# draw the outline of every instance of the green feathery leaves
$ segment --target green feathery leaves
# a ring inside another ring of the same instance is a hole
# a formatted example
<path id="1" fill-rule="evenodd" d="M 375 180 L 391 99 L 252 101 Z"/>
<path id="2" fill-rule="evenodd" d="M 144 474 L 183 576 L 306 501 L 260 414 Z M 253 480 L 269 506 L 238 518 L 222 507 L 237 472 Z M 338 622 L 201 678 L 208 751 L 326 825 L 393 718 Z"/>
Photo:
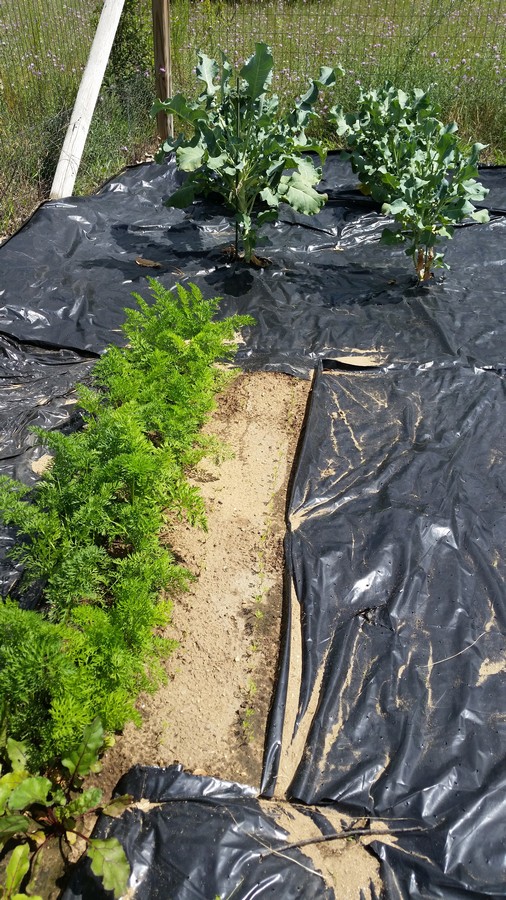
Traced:
<path id="1" fill-rule="evenodd" d="M 24 584 L 40 586 L 45 604 L 43 614 L 22 610 L 8 601 L 0 603 L 0 707 L 6 708 L 9 738 L 26 742 L 30 768 L 40 768 L 54 757 L 74 758 L 83 730 L 99 716 L 105 731 L 121 730 L 127 720 L 141 721 L 134 702 L 141 690 L 154 690 L 163 678 L 161 660 L 175 645 L 158 637 L 155 630 L 170 620 L 170 594 L 183 589 L 191 578 L 159 538 L 168 520 L 184 516 L 192 523 L 205 527 L 205 509 L 199 490 L 187 481 L 187 468 L 208 450 L 215 453 L 214 445 L 201 438 L 199 431 L 213 407 L 215 394 L 234 373 L 214 363 L 233 359 L 237 331 L 252 320 L 238 316 L 214 322 L 220 299 L 206 299 L 195 285 L 168 290 L 151 279 L 152 303 L 136 295 L 137 308 L 127 312 L 124 333 L 128 344 L 125 348 L 110 347 L 96 365 L 90 385 L 77 390 L 84 428 L 69 435 L 37 429 L 36 436 L 51 451 L 52 463 L 33 489 L 6 478 L 0 479 L 1 520 L 18 528 L 19 540 L 12 554 L 24 565 Z"/>

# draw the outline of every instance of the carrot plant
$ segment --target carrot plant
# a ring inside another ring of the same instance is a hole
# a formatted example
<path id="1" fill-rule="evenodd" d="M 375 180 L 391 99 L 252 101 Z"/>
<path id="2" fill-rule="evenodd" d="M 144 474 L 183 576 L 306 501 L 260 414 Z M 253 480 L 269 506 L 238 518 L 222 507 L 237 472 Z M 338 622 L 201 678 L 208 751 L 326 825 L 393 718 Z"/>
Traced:
<path id="1" fill-rule="evenodd" d="M 468 218 L 482 224 L 490 219 L 485 209 L 476 209 L 474 203 L 483 200 L 488 191 L 477 181 L 479 155 L 484 146 L 476 142 L 469 151 L 464 150 L 459 141 L 456 123 L 445 124 L 440 121 L 427 92 L 415 89 L 407 94 L 388 83 L 381 89 L 360 92 L 358 113 L 345 115 L 337 106 L 332 111 L 338 134 L 346 137 L 352 169 L 358 174 L 362 189 L 382 205 L 382 213 L 393 217 L 395 226 L 384 230 L 381 241 L 386 244 L 403 244 L 407 255 L 413 259 L 418 281 L 429 281 L 434 267 L 450 268 L 444 263 L 444 254 L 437 251 L 442 239 L 453 237 L 455 226 Z"/>
<path id="2" fill-rule="evenodd" d="M 138 307 L 127 312 L 124 330 L 127 347 L 110 347 L 96 365 L 90 385 L 78 388 L 79 406 L 84 428 L 71 434 L 37 431 L 38 440 L 52 451 L 52 463 L 33 489 L 8 478 L 0 479 L 0 519 L 18 530 L 19 539 L 12 554 L 24 567 L 23 586 L 40 588 L 42 607 L 40 612 L 27 611 L 8 600 L 0 602 L 0 705 L 5 704 L 9 737 L 26 743 L 29 765 L 39 770 L 77 745 L 84 727 L 99 715 L 107 732 L 120 730 L 128 719 L 141 723 L 134 703 L 140 691 L 154 689 L 163 677 L 162 657 L 174 647 L 156 632 L 171 617 L 170 595 L 188 583 L 189 573 L 176 563 L 170 550 L 160 538 L 167 521 L 185 515 L 191 522 L 205 526 L 205 511 L 199 491 L 188 483 L 186 470 L 213 448 L 198 432 L 213 406 L 214 396 L 229 380 L 231 372 L 213 362 L 232 359 L 235 333 L 251 320 L 238 316 L 214 322 L 219 299 L 206 300 L 195 285 L 169 290 L 150 279 L 154 301 L 150 304 L 136 294 Z"/>
<path id="3" fill-rule="evenodd" d="M 157 101 L 152 109 L 153 114 L 163 111 L 176 116 L 186 129 L 176 140 L 166 140 L 157 157 L 160 162 L 168 152 L 175 152 L 178 167 L 189 174 L 185 184 L 168 198 L 167 205 L 184 208 L 192 203 L 196 195 L 217 193 L 235 214 L 236 232 L 235 255 L 241 238 L 246 262 L 259 263 L 254 251 L 258 238 L 258 230 L 263 223 L 277 220 L 280 203 L 285 203 L 300 213 L 311 215 L 319 211 L 328 198 L 314 189 L 321 177 L 321 169 L 305 154 L 309 151 L 317 154 L 322 165 L 325 158 L 325 149 L 321 144 L 309 142 L 305 128 L 317 115 L 314 108 L 321 89 L 335 83 L 337 70 L 326 67 L 289 112 L 280 112 L 278 97 L 270 91 L 274 59 L 266 44 L 257 42 L 255 52 L 236 74 L 226 56 L 222 55 L 221 66 L 203 53 L 198 54 L 197 77 L 205 86 L 197 101 L 192 101 L 179 94 L 163 102 Z"/>

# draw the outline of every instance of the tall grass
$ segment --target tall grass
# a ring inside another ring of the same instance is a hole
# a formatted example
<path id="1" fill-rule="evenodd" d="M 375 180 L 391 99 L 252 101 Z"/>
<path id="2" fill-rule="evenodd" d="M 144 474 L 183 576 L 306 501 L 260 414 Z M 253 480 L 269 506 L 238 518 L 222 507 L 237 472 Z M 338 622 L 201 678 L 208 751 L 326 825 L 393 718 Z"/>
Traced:
<path id="1" fill-rule="evenodd" d="M 341 64 L 345 71 L 332 95 L 326 96 L 321 108 L 324 135 L 332 145 L 335 136 L 324 128 L 326 107 L 335 100 L 352 110 L 360 87 L 371 87 L 389 77 L 401 87 L 434 85 L 433 96 L 441 105 L 444 118 L 458 120 L 462 137 L 488 144 L 487 158 L 491 161 L 505 162 L 506 88 L 504 61 L 506 14 L 504 0 L 170 0 L 174 91 L 192 94 L 197 90 L 194 74 L 197 48 L 215 56 L 223 50 L 235 64 L 252 54 L 254 41 L 264 40 L 273 48 L 275 64 L 274 88 L 288 100 L 300 92 L 322 64 Z M 97 0 L 1 0 L 0 15 L 0 233 L 11 228 L 37 201 L 47 195 L 102 1 Z M 120 30 L 89 136 L 76 190 L 88 193 L 125 164 L 156 143 L 155 127 L 148 114 L 153 97 L 151 0 L 126 0 Z"/>
<path id="2" fill-rule="evenodd" d="M 0 235 L 13 231 L 49 192 L 77 92 L 99 17 L 102 0 L 22 0 L 2 0 L 0 7 Z M 76 185 L 76 193 L 92 192 L 108 177 L 127 163 L 135 161 L 146 149 L 154 147 L 154 128 L 149 112 L 153 99 L 152 39 L 147 0 L 126 0 L 123 15 L 92 123 Z"/>
<path id="3" fill-rule="evenodd" d="M 14 0 L 1 0 L 0 14 L 0 234 L 25 206 L 25 193 L 32 204 L 46 195 L 50 182 L 86 58 L 86 48 L 91 42 L 93 32 L 90 16 L 82 0 L 73 0 L 68 5 L 59 0 L 27 0 L 22 4 Z"/>

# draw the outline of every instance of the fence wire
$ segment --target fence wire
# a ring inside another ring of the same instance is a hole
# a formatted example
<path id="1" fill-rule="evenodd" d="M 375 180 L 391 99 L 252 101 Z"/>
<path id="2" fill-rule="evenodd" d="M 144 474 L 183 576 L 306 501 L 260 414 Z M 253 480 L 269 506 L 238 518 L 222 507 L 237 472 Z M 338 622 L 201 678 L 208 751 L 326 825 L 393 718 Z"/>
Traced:
<path id="1" fill-rule="evenodd" d="M 459 95 L 487 77 L 490 91 L 498 90 L 501 97 L 505 96 L 504 54 L 506 29 L 506 6 L 502 0 L 348 0 L 171 0 L 174 89 L 191 90 L 197 47 L 212 56 L 224 51 L 233 63 L 239 63 L 252 53 L 254 41 L 265 41 L 273 48 L 276 67 L 276 86 L 283 92 L 296 94 L 307 78 L 317 72 L 321 64 L 343 66 L 345 74 L 338 89 L 345 101 L 356 92 L 354 88 L 378 83 L 387 77 L 408 84 L 415 82 L 423 87 L 436 83 L 446 103 L 451 92 L 455 106 L 459 105 Z"/>
<path id="2" fill-rule="evenodd" d="M 100 15 L 103 0 L 22 0 L 0 0 L 0 238 L 12 232 L 49 193 L 82 75 Z M 135 161 L 147 144 L 154 145 L 154 127 L 149 115 L 153 99 L 153 74 L 150 0 L 125 0 L 125 7 L 110 63 L 92 122 L 76 185 L 76 192 L 90 192 L 126 163 Z"/>
<path id="3" fill-rule="evenodd" d="M 170 0 L 173 89 L 194 96 L 198 90 L 194 72 L 199 49 L 216 58 L 223 52 L 238 66 L 253 52 L 255 41 L 264 41 L 272 47 L 275 63 L 274 87 L 287 101 L 300 93 L 322 65 L 341 65 L 344 71 L 334 92 L 326 97 L 320 109 L 324 124 L 327 107 L 336 101 L 352 110 L 360 87 L 376 86 L 388 77 L 401 87 L 434 85 L 433 94 L 446 117 L 458 120 L 463 137 L 492 144 L 494 159 L 505 160 L 506 98 L 505 56 L 506 12 L 504 0 Z M 0 236 L 14 229 L 38 201 L 47 196 L 103 1 L 75 0 L 0 0 Z M 151 0 L 125 0 L 124 12 L 97 108 L 95 112 L 75 191 L 89 192 L 120 168 L 156 145 L 155 127 L 149 115 L 153 94 L 153 46 L 151 28 Z"/>
<path id="4" fill-rule="evenodd" d="M 69 0 L 68 4 L 60 0 L 2 0 L 0 7 L 0 233 L 18 220 L 20 213 L 47 195 L 93 35 L 94 25 L 93 15 L 86 0 Z"/>

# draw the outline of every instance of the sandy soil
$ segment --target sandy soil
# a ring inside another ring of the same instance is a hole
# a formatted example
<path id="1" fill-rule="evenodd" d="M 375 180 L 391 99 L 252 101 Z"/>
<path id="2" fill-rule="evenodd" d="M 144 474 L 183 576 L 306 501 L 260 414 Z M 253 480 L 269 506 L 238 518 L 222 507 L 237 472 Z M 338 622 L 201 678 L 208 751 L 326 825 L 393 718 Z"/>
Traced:
<path id="1" fill-rule="evenodd" d="M 207 533 L 182 523 L 170 529 L 167 536 L 178 560 L 197 576 L 189 591 L 175 600 L 172 624 L 166 635 L 179 641 L 179 647 L 167 662 L 169 683 L 153 696 L 144 695 L 139 702 L 144 721 L 142 730 L 129 725 L 106 758 L 101 780 L 106 791 L 132 764 L 168 765 L 179 761 L 190 771 L 259 785 L 265 724 L 277 660 L 281 607 L 282 549 L 286 487 L 306 407 L 310 383 L 281 375 L 257 373 L 240 375 L 219 402 L 208 429 L 227 444 L 233 456 L 217 464 L 208 459 L 202 461 L 192 477 L 204 496 L 208 519 Z"/>
<path id="2" fill-rule="evenodd" d="M 206 459 L 192 475 L 202 492 L 208 511 L 208 532 L 199 531 L 181 523 L 171 528 L 167 536 L 179 560 L 198 576 L 188 592 L 176 600 L 168 636 L 177 639 L 180 646 L 167 662 L 168 684 L 153 696 L 142 696 L 139 704 L 145 721 L 141 730 L 129 725 L 106 757 L 102 773 L 93 780 L 108 794 L 118 780 L 133 764 L 164 765 L 180 762 L 188 771 L 259 786 L 261 773 L 265 728 L 276 670 L 280 634 L 286 493 L 306 410 L 311 383 L 279 374 L 243 372 L 219 400 L 208 430 L 227 443 L 234 455 L 219 464 Z M 367 897 L 371 880 L 379 888 L 378 865 L 362 844 L 354 841 L 341 841 L 315 846 L 304 851 L 341 900 L 358 900 L 362 888 Z M 293 839 L 309 836 L 306 816 L 294 817 L 292 809 L 287 819 Z M 276 815 L 283 815 L 282 786 L 271 808 Z M 338 830 L 347 820 L 343 816 L 335 817 Z"/>

